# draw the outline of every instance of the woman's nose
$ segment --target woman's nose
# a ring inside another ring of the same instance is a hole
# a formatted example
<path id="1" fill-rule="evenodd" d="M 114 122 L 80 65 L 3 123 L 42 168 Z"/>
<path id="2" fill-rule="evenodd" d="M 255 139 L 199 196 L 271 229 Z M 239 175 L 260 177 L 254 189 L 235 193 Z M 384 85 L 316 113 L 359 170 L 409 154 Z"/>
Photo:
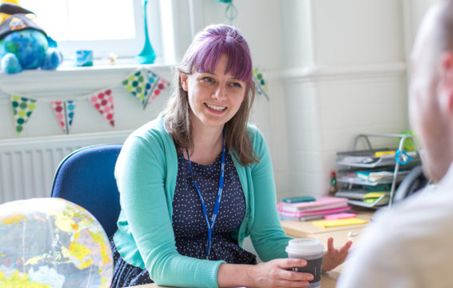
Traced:
<path id="1" fill-rule="evenodd" d="M 225 85 L 218 85 L 214 91 L 213 96 L 218 99 L 222 99 L 226 97 L 226 90 L 224 86 Z"/>

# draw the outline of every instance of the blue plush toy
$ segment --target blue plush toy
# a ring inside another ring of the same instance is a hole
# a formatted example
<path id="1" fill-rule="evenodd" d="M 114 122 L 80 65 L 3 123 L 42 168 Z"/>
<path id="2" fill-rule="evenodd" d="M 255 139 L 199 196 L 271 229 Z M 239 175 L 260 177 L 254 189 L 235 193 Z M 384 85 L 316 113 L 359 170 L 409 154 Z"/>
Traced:
<path id="1" fill-rule="evenodd" d="M 6 3 L 0 5 L 0 12 L 5 20 L 0 25 L 0 65 L 3 72 L 9 74 L 19 73 L 25 69 L 35 69 L 40 68 L 46 70 L 54 70 L 62 63 L 62 56 L 56 47 L 56 42 L 47 35 L 35 22 L 33 13 L 17 5 Z"/>

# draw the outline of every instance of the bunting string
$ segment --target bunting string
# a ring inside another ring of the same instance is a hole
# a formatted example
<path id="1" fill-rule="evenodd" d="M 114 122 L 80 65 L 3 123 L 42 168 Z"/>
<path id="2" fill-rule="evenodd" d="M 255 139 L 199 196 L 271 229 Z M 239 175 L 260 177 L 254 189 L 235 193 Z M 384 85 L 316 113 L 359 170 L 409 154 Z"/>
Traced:
<path id="1" fill-rule="evenodd" d="M 107 88 L 85 95 L 70 97 L 64 97 L 64 99 L 56 99 L 49 97 L 49 99 L 43 99 L 40 97 L 39 102 L 48 103 L 51 107 L 55 115 L 56 121 L 64 133 L 69 134 L 76 118 L 75 116 L 76 112 L 77 102 L 82 101 L 89 101 L 102 118 L 109 123 L 110 127 L 115 127 L 114 110 L 115 107 L 113 93 L 111 88 Z M 139 105 L 144 109 L 158 97 L 170 86 L 169 82 L 149 69 L 145 68 L 141 68 L 127 76 L 121 83 L 124 89 L 132 96 L 138 100 Z M 24 130 L 25 125 L 29 122 L 32 115 L 38 106 L 38 100 L 30 97 L 26 97 L 17 93 L 12 94 L 1 91 L 10 96 L 10 100 L 14 119 L 15 129 L 18 135 Z M 253 76 L 257 93 L 269 100 L 267 89 L 267 84 L 262 73 L 257 68 L 253 68 Z"/>
<path id="2" fill-rule="evenodd" d="M 14 119 L 15 129 L 18 134 L 22 133 L 25 126 L 38 106 L 38 102 L 46 103 L 50 105 L 55 115 L 56 121 L 64 133 L 69 134 L 73 125 L 75 118 L 77 102 L 82 101 L 89 101 L 95 110 L 98 111 L 102 118 L 108 122 L 110 126 L 115 127 L 114 110 L 114 100 L 113 93 L 111 88 L 106 88 L 89 94 L 62 99 L 43 99 L 40 97 L 39 101 L 31 97 L 20 96 L 18 92 L 13 94 L 4 92 L 5 94 L 10 95 L 10 100 Z M 138 99 L 143 109 L 146 109 L 147 105 L 157 98 L 169 85 L 169 82 L 155 73 L 148 69 L 143 68 L 129 75 L 122 83 L 125 89 L 134 97 Z"/>

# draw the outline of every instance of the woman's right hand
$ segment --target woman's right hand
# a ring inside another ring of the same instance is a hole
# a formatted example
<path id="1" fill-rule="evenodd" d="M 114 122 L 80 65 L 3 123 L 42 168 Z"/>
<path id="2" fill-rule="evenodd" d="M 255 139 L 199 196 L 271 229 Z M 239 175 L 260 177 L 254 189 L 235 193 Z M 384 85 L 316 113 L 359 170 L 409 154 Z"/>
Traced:
<path id="1" fill-rule="evenodd" d="M 313 280 L 313 275 L 309 273 L 291 271 L 290 269 L 294 267 L 302 267 L 308 265 L 305 259 L 292 259 L 288 258 L 286 259 L 275 259 L 271 261 L 257 264 L 253 268 L 250 275 L 254 283 L 253 287 L 273 287 L 271 288 L 280 287 L 309 287 L 309 281 Z"/>

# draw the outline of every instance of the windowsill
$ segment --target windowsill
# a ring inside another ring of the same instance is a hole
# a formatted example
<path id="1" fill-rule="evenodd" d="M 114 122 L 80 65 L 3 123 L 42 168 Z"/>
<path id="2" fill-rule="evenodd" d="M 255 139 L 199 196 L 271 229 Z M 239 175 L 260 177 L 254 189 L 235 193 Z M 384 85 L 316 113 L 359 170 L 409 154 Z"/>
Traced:
<path id="1" fill-rule="evenodd" d="M 93 66 L 81 67 L 75 65 L 74 59 L 65 59 L 63 63 L 59 66 L 57 71 L 68 71 L 89 69 L 98 70 L 106 70 L 125 69 L 141 67 L 171 67 L 175 65 L 162 63 L 159 59 L 153 64 L 139 64 L 135 58 L 120 58 L 116 59 L 114 64 L 110 63 L 108 59 L 103 58 L 101 59 L 94 59 Z"/>

